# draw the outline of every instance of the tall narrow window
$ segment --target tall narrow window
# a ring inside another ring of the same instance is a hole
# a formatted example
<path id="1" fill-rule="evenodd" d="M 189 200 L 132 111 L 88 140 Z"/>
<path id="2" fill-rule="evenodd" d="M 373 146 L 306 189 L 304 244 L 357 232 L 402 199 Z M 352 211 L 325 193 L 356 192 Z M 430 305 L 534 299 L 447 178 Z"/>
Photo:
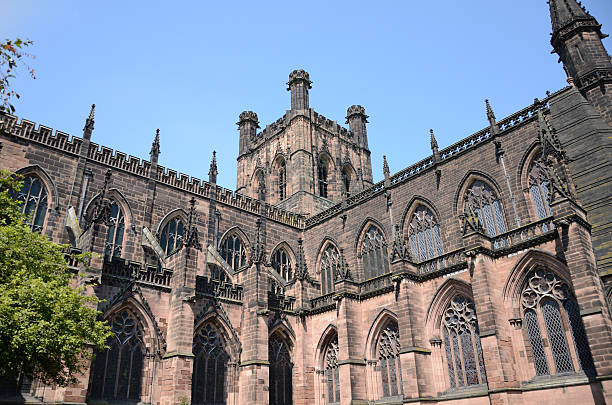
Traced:
<path id="1" fill-rule="evenodd" d="M 226 386 L 227 372 L 229 357 L 224 347 L 224 343 L 216 330 L 210 325 L 206 325 L 199 330 L 194 337 L 193 352 L 195 357 L 194 362 L 192 378 L 192 404 L 196 405 L 218 405 L 226 403 Z"/>
<path id="2" fill-rule="evenodd" d="M 346 197 L 350 197 L 351 176 L 349 170 L 346 166 L 342 171 L 343 190 L 346 196 Z"/>
<path id="3" fill-rule="evenodd" d="M 321 158 L 318 165 L 318 178 L 319 194 L 321 197 L 328 198 L 328 170 L 327 163 Z"/>
<path id="4" fill-rule="evenodd" d="M 336 276 L 339 270 L 339 254 L 335 246 L 329 244 L 322 255 L 320 266 L 321 266 L 321 282 L 322 294 L 326 294 L 334 291 Z"/>
<path id="5" fill-rule="evenodd" d="M 234 234 L 225 238 L 221 245 L 221 255 L 224 260 L 231 266 L 234 271 L 238 270 L 246 264 L 246 249 L 244 243 L 238 235 Z"/>
<path id="6" fill-rule="evenodd" d="M 105 246 L 105 257 L 109 258 L 114 257 L 120 257 L 122 252 L 122 247 L 124 231 L 124 216 L 122 211 L 118 204 L 113 200 L 111 200 L 110 207 L 110 224 L 108 228 L 107 238 Z"/>
<path id="7" fill-rule="evenodd" d="M 426 206 L 420 205 L 415 211 L 409 225 L 408 234 L 411 252 L 414 259 L 420 261 L 424 261 L 443 254 L 440 231 L 439 227 L 433 214 Z"/>
<path id="8" fill-rule="evenodd" d="M 110 320 L 111 329 L 114 335 L 109 343 L 109 348 L 103 352 L 97 354 L 92 366 L 92 374 L 89 391 L 90 399 L 110 400 L 114 401 L 121 400 L 139 401 L 141 397 L 143 370 L 145 350 L 142 338 L 142 331 L 134 315 L 127 310 L 123 310 Z"/>
<path id="9" fill-rule="evenodd" d="M 568 284 L 554 273 L 546 269 L 537 269 L 530 274 L 522 293 L 522 304 L 524 315 L 524 322 L 531 349 L 536 375 L 564 374 L 571 373 L 578 369 L 582 369 L 588 374 L 592 373 L 594 368 L 592 356 L 589 347 L 577 303 L 572 295 Z M 574 346 L 573 351 L 569 350 L 572 342 Z M 575 351 L 577 358 L 572 355 Z M 548 359 L 553 359 L 550 364 Z"/>
<path id="10" fill-rule="evenodd" d="M 269 341 L 269 358 L 270 366 L 269 379 L 270 383 L 269 392 L 269 401 L 270 405 L 292 405 L 292 363 L 287 345 L 279 336 L 273 335 Z"/>
<path id="11" fill-rule="evenodd" d="M 22 202 L 21 209 L 27 218 L 28 224 L 33 231 L 42 232 L 43 227 L 47 211 L 47 193 L 39 178 L 33 176 L 29 176 L 24 179 L 22 188 L 14 196 L 15 199 Z"/>
<path id="12" fill-rule="evenodd" d="M 170 254 L 181 247 L 183 239 L 184 226 L 183 222 L 180 218 L 176 217 L 168 222 L 163 228 L 160 234 L 160 244 L 166 255 Z"/>
<path id="13" fill-rule="evenodd" d="M 371 225 L 364 236 L 361 247 L 361 255 L 364 271 L 364 278 L 367 279 L 375 277 L 389 272 L 389 266 L 387 254 L 387 245 L 383 235 L 379 228 Z"/>
<path id="14" fill-rule="evenodd" d="M 277 249 L 272 258 L 272 266 L 277 272 L 282 277 L 287 281 L 291 280 L 293 276 L 291 264 L 288 253 L 282 248 Z"/>
<path id="15" fill-rule="evenodd" d="M 399 355 L 400 353 L 400 347 L 399 332 L 397 323 L 392 322 L 383 329 L 378 341 L 378 358 L 380 365 L 380 369 L 382 380 L 382 386 L 383 398 L 395 397 L 402 395 L 401 380 L 401 368 Z"/>
<path id="16" fill-rule="evenodd" d="M 473 213 L 477 217 L 485 232 L 489 236 L 496 236 L 506 232 L 506 227 L 503 213 L 500 201 L 491 187 L 481 181 L 475 180 L 467 192 L 465 200 L 466 215 Z"/>
<path id="17" fill-rule="evenodd" d="M 529 173 L 529 184 L 531 197 L 535 207 L 537 218 L 542 219 L 552 215 L 550 204 L 550 196 L 551 188 L 545 165 L 538 157 L 532 164 Z"/>
<path id="18" fill-rule="evenodd" d="M 466 297 L 458 294 L 451 301 L 444 316 L 442 328 L 450 386 L 452 389 L 466 386 L 486 383 L 486 376 L 475 310 L 473 302 Z"/>
<path id="19" fill-rule="evenodd" d="M 279 164 L 279 169 L 278 173 L 279 177 L 279 199 L 280 201 L 284 200 L 287 196 L 286 191 L 286 164 L 284 159 L 282 159 Z"/>
<path id="20" fill-rule="evenodd" d="M 340 402 L 339 372 L 338 365 L 338 339 L 336 335 L 328 344 L 325 356 L 325 375 L 326 387 L 325 394 L 327 398 L 326 404 L 335 404 Z"/>

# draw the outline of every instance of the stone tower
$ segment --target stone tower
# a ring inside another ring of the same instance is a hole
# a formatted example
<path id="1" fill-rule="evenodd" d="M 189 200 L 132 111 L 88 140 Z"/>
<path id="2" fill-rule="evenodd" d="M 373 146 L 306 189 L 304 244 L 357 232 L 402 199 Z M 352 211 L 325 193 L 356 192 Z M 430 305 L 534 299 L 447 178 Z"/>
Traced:
<path id="1" fill-rule="evenodd" d="M 366 125 L 368 118 L 362 106 L 354 105 L 348 108 L 346 120 L 349 130 L 313 110 L 309 105 L 309 94 L 312 84 L 308 73 L 302 69 L 290 72 L 287 90 L 291 93 L 291 107 L 284 116 L 257 133 L 259 126 L 257 115 L 250 111 L 241 112 L 238 124 L 240 133 L 237 181 L 237 191 L 289 210 L 305 214 L 314 214 L 372 185 L 372 175 L 370 153 L 368 147 Z"/>

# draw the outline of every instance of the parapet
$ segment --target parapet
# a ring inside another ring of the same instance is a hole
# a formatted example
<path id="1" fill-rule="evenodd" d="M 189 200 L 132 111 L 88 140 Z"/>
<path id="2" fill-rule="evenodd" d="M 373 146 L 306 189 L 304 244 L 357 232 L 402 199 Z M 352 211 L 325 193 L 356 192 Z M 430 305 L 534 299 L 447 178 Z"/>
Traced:
<path id="1" fill-rule="evenodd" d="M 290 90 L 290 86 L 295 82 L 302 81 L 306 83 L 308 87 L 309 90 L 313 87 L 311 85 L 312 83 L 309 78 L 309 73 L 302 69 L 297 69 L 292 71 L 289 75 L 289 80 L 287 84 L 288 86 L 287 90 Z"/>

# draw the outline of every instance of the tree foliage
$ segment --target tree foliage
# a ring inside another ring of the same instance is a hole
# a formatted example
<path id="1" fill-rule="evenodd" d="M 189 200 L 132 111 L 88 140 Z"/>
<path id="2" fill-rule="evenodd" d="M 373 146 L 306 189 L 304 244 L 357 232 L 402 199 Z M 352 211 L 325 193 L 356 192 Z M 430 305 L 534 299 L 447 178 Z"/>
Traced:
<path id="1" fill-rule="evenodd" d="M 104 349 L 111 334 L 106 323 L 98 320 L 99 313 L 95 308 L 99 300 L 95 297 L 85 296 L 83 287 L 74 288 L 81 276 L 73 274 L 66 262 L 63 251 L 65 247 L 49 241 L 45 236 L 30 230 L 20 209 L 20 203 L 13 199 L 12 195 L 21 188 L 21 183 L 9 172 L 0 169 L 0 380 L 23 376 L 62 386 L 75 381 L 75 376 L 87 367 L 93 351 Z"/>
<path id="2" fill-rule="evenodd" d="M 10 80 L 15 78 L 14 71 L 21 66 L 26 68 L 31 77 L 35 79 L 34 70 L 27 65 L 23 59 L 27 57 L 33 58 L 30 54 L 24 52 L 23 48 L 30 46 L 34 43 L 29 40 L 22 40 L 18 38 L 15 41 L 6 39 L 0 43 L 0 112 L 6 112 L 13 113 L 15 109 L 11 102 L 12 98 L 20 98 L 19 94 L 10 86 Z"/>

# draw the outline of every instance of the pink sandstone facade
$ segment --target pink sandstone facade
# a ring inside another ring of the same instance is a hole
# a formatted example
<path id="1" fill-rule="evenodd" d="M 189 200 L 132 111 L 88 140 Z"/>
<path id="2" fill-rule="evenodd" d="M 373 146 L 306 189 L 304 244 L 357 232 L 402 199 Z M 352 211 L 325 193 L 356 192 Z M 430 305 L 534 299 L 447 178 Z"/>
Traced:
<path id="1" fill-rule="evenodd" d="M 159 166 L 160 134 L 156 134 L 148 162 L 93 143 L 94 107 L 79 138 L 9 115 L 0 116 L 0 167 L 22 174 L 27 181 L 19 194 L 34 229 L 78 252 L 94 252 L 87 275 L 87 291 L 105 300 L 98 308 L 115 333 L 108 350 L 99 354 L 77 384 L 63 389 L 24 379 L 4 383 L 1 402 L 92 404 L 342 404 L 612 404 L 612 321 L 610 313 L 611 229 L 610 141 L 612 132 L 612 68 L 597 21 L 573 0 L 551 0 L 552 44 L 568 72 L 568 86 L 499 121 L 486 102 L 487 127 L 446 148 L 439 150 L 433 130 L 429 136 L 433 155 L 392 175 L 385 160 L 384 180 L 374 184 L 367 138 L 365 108 L 351 105 L 347 113 L 347 129 L 315 112 L 309 105 L 310 76 L 299 69 L 289 75 L 291 110 L 260 132 L 256 113 L 240 113 L 237 191 L 216 185 L 217 169 L 214 155 L 207 182 Z"/>

